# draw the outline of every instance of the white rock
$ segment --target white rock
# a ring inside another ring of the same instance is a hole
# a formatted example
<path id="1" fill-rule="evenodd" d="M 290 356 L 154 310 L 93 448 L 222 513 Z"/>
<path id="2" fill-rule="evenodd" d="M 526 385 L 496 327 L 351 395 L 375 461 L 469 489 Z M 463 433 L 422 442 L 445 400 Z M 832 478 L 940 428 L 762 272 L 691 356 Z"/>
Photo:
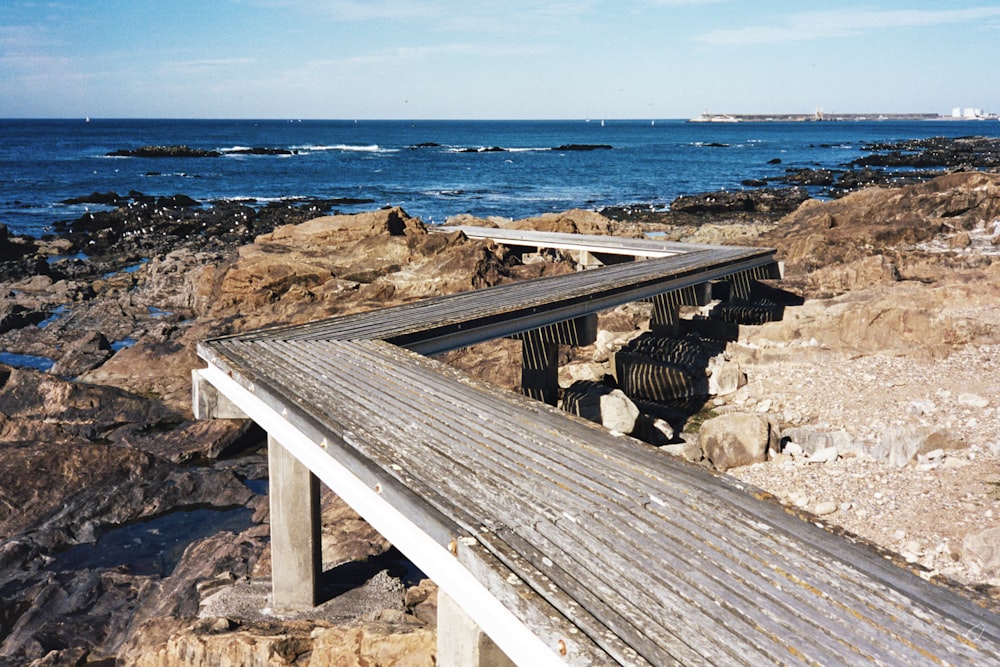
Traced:
<path id="1" fill-rule="evenodd" d="M 936 411 L 937 407 L 935 403 L 928 399 L 917 399 L 910 402 L 907 407 L 907 411 L 913 414 L 920 415 L 929 415 Z"/>
<path id="2" fill-rule="evenodd" d="M 629 434 L 633 429 L 640 412 L 636 405 L 618 388 L 600 397 L 601 423 L 610 430 Z"/>
<path id="3" fill-rule="evenodd" d="M 964 559 L 968 565 L 976 565 L 988 574 L 995 576 L 1000 572 L 1000 527 L 995 528 L 989 528 L 978 533 L 967 535 L 963 542 Z"/>
<path id="4" fill-rule="evenodd" d="M 787 442 L 784 447 L 783 452 L 794 458 L 798 458 L 803 456 L 804 452 L 801 446 L 794 442 Z"/>
<path id="5" fill-rule="evenodd" d="M 831 514 L 838 511 L 839 507 L 837 503 L 828 501 L 819 503 L 815 506 L 813 512 L 817 515 L 821 516 Z"/>
<path id="6" fill-rule="evenodd" d="M 832 446 L 816 450 L 808 459 L 810 463 L 826 463 L 834 461 L 838 458 L 839 454 L 837 446 Z"/>
<path id="7" fill-rule="evenodd" d="M 957 401 L 960 406 L 975 408 L 987 408 L 990 404 L 990 400 L 987 398 L 977 394 L 969 393 L 958 394 Z"/>
<path id="8" fill-rule="evenodd" d="M 602 364 L 591 362 L 586 362 L 582 363 L 571 363 L 559 368 L 558 380 L 559 386 L 565 389 L 569 387 L 575 382 L 581 380 L 602 382 L 608 369 Z"/>
<path id="9" fill-rule="evenodd" d="M 746 384 L 746 375 L 740 368 L 738 363 L 730 361 L 721 360 L 717 357 L 712 360 L 709 367 L 708 394 L 714 396 L 724 396 L 734 394 L 742 386 Z"/>
<path id="10" fill-rule="evenodd" d="M 758 403 L 756 407 L 756 411 L 760 413 L 768 412 L 771 408 L 773 403 L 770 399 L 764 399 Z"/>

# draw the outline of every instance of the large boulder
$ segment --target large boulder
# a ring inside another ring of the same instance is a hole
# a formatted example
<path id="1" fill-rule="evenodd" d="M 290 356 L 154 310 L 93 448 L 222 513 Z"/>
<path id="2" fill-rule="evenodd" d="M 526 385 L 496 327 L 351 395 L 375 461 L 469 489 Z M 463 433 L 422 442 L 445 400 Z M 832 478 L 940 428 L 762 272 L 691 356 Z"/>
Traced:
<path id="1" fill-rule="evenodd" d="M 766 461 L 769 449 L 777 449 L 778 436 L 776 428 L 765 418 L 756 414 L 738 413 L 730 413 L 708 419 L 703 423 L 699 432 L 699 440 L 704 457 L 711 462 L 716 469 L 723 471 L 728 469 Z"/>

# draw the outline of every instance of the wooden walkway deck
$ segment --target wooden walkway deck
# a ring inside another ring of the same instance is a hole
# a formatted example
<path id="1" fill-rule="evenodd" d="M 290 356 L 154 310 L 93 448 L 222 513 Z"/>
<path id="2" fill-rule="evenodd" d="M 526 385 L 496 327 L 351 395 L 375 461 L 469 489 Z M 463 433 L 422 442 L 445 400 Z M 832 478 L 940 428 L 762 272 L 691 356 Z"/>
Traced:
<path id="1" fill-rule="evenodd" d="M 707 279 L 765 271 L 774 258 L 768 250 L 712 249 L 442 298 L 366 314 L 206 341 L 198 349 L 209 368 L 198 371 L 201 392 L 218 391 L 214 401 L 196 396 L 197 413 L 222 416 L 221 402 L 258 422 L 284 450 L 339 494 L 430 577 L 517 664 L 729 665 L 798 664 L 973 665 L 1000 664 L 1000 617 L 977 602 L 898 566 L 870 547 L 827 532 L 732 479 L 674 459 L 636 441 L 620 437 L 542 403 L 476 381 L 421 354 L 580 317 L 618 302 L 674 291 Z M 307 560 L 298 570 L 316 568 L 315 560 Z"/>

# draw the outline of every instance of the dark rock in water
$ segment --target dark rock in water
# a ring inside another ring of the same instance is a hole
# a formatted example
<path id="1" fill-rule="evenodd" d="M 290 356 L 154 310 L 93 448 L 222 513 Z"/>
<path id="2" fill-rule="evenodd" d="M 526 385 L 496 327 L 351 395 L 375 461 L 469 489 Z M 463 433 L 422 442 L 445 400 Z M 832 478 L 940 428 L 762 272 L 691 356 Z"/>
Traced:
<path id="1" fill-rule="evenodd" d="M 133 200 L 137 204 L 141 204 L 154 205 L 156 201 L 156 197 L 134 190 L 130 190 L 128 194 L 129 199 Z"/>
<path id="2" fill-rule="evenodd" d="M 37 311 L 32 311 L 19 304 L 13 303 L 8 300 L 0 301 L 0 334 L 17 329 L 36 324 L 43 321 L 46 317 L 44 313 Z"/>
<path id="3" fill-rule="evenodd" d="M 928 168 L 934 167 L 943 168 L 994 169 L 1000 168 L 1000 138 L 976 136 L 954 138 L 938 137 L 898 142 L 868 144 L 863 148 L 874 154 L 852 161 L 851 166 L 882 166 Z"/>
<path id="4" fill-rule="evenodd" d="M 782 160 L 779 158 L 773 158 L 767 162 L 767 164 L 772 165 L 777 165 L 782 163 Z"/>
<path id="5" fill-rule="evenodd" d="M 280 148 L 256 147 L 244 148 L 230 149 L 225 151 L 226 154 L 255 155 L 294 155 L 298 152 L 290 149 Z"/>
<path id="6" fill-rule="evenodd" d="M 698 215 L 728 213 L 759 213 L 782 214 L 794 211 L 809 196 L 803 188 L 782 188 L 746 191 L 721 191 L 696 195 L 678 197 L 671 204 L 671 212 Z"/>
<path id="7" fill-rule="evenodd" d="M 123 197 L 112 191 L 104 193 L 94 192 L 88 195 L 66 199 L 60 203 L 71 205 L 86 204 L 119 205 L 128 199 Z"/>
<path id="8" fill-rule="evenodd" d="M 434 142 L 423 142 L 409 146 L 410 149 L 428 148 L 435 147 L 440 147 L 441 144 Z"/>
<path id="9" fill-rule="evenodd" d="M 550 149 L 556 151 L 581 151 L 604 150 L 611 150 L 614 148 L 610 145 L 604 144 L 566 144 Z"/>
<path id="10" fill-rule="evenodd" d="M 5 262 L 22 260 L 36 253 L 38 249 L 37 244 L 33 239 L 24 237 L 12 236 L 5 225 L 0 224 L 0 262 Z"/>
<path id="11" fill-rule="evenodd" d="M 221 157 L 222 153 L 217 151 L 194 148 L 184 145 L 176 145 L 160 146 L 151 145 L 133 149 L 120 149 L 105 154 L 110 157 L 131 157 L 154 158 L 192 158 Z"/>
<path id="12" fill-rule="evenodd" d="M 343 198 L 338 198 L 318 200 L 312 205 L 322 207 L 317 209 L 326 211 L 336 206 L 350 206 L 370 204 L 374 203 L 376 200 L 365 198 L 356 198 L 347 197 Z"/>
<path id="13" fill-rule="evenodd" d="M 184 194 L 177 194 L 167 197 L 159 197 L 156 201 L 156 206 L 162 208 L 187 207 L 196 207 L 201 206 L 201 203 L 194 199 Z"/>
<path id="14" fill-rule="evenodd" d="M 789 170 L 782 181 L 804 186 L 829 186 L 833 184 L 834 180 L 834 174 L 831 170 L 806 168 L 802 169 Z"/>
<path id="15" fill-rule="evenodd" d="M 85 251 L 88 256 L 87 266 L 94 277 L 117 272 L 153 257 L 165 255 L 179 248 L 211 249 L 230 248 L 252 242 L 255 237 L 280 225 L 300 223 L 320 215 L 336 205 L 351 205 L 368 202 L 360 199 L 298 200 L 294 203 L 272 202 L 259 208 L 244 202 L 220 201 L 205 209 L 199 201 L 180 193 L 169 197 L 155 197 L 132 190 L 128 196 L 130 202 L 113 210 L 90 212 L 74 220 L 56 222 L 55 231 L 69 244 L 66 253 Z M 77 266 L 61 266 L 54 269 L 70 270 L 84 268 Z M 86 277 L 75 272 L 67 277 L 79 279 Z M 4 276 L 0 266 L 0 280 Z"/>

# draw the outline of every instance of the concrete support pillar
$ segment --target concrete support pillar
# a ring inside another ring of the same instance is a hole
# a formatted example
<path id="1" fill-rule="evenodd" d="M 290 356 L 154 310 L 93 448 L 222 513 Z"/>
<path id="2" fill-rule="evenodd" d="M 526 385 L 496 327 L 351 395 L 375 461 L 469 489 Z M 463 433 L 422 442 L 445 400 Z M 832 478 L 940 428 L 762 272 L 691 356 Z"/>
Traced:
<path id="1" fill-rule="evenodd" d="M 559 344 L 545 339 L 540 329 L 523 333 L 520 337 L 522 342 L 522 393 L 530 397 L 544 402 L 551 405 L 556 405 L 558 398 L 558 358 Z"/>
<path id="2" fill-rule="evenodd" d="M 277 441 L 269 435 L 268 441 L 269 490 L 271 541 L 273 609 L 280 611 L 308 609 L 316 605 L 319 578 L 322 572 L 319 489 L 318 479 Z"/>
<path id="3" fill-rule="evenodd" d="M 439 590 L 438 597 L 437 647 L 436 666 L 441 667 L 513 667 L 514 664 L 461 608 L 449 596 Z"/>

